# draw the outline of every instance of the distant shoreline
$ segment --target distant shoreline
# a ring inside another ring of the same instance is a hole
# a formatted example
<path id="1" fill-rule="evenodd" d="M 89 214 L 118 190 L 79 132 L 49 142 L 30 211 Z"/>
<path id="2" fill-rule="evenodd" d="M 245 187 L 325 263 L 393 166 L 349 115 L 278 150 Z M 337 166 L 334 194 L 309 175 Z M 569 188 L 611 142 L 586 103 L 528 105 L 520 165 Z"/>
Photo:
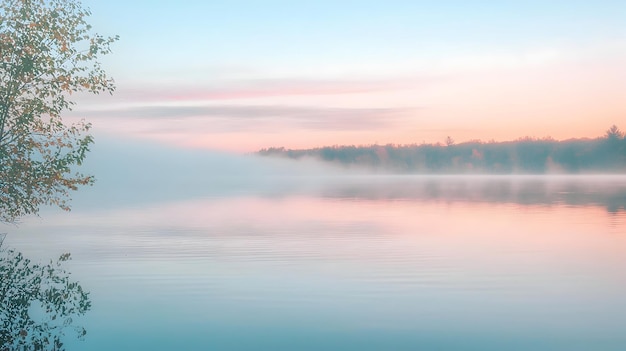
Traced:
<path id="1" fill-rule="evenodd" d="M 446 143 L 401 145 L 331 146 L 308 149 L 269 148 L 258 151 L 258 155 L 298 159 L 311 158 L 344 166 L 350 168 L 363 168 L 373 171 L 387 171 L 404 174 L 451 174 L 492 174 L 496 175 L 517 174 L 535 175 L 548 174 L 626 174 L 626 137 L 616 126 L 612 126 L 603 137 L 592 139 L 572 139 L 560 141 L 549 138 L 539 139 L 527 137 L 513 141 L 495 142 L 470 141 L 457 144 L 448 136 Z"/>

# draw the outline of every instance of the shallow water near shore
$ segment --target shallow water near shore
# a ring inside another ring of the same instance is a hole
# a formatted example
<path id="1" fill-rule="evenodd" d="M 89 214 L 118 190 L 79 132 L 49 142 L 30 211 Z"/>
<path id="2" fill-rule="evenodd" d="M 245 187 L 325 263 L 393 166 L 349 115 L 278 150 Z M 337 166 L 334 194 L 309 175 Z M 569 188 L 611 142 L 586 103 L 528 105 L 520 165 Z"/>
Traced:
<path id="1" fill-rule="evenodd" d="M 119 201 L 114 207 L 103 204 L 77 208 L 71 213 L 47 213 L 40 219 L 29 219 L 9 232 L 5 245 L 19 250 L 30 258 L 46 260 L 67 251 L 73 254 L 68 269 L 91 294 L 93 309 L 79 322 L 89 331 L 84 342 L 67 338 L 67 350 L 548 350 L 622 350 L 626 348 L 626 271 L 626 176 L 561 177 L 495 177 L 345 176 L 320 179 L 301 177 L 269 178 L 264 184 L 223 186 L 217 191 L 200 189 L 186 198 L 165 198 L 158 201 Z"/>

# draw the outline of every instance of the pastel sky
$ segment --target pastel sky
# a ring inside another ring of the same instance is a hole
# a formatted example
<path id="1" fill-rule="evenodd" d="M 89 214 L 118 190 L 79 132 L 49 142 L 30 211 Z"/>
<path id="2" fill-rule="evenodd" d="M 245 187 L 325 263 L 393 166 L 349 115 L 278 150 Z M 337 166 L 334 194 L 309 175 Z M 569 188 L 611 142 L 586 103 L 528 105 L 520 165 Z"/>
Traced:
<path id="1" fill-rule="evenodd" d="M 246 152 L 273 146 L 297 148 L 347 144 L 401 144 L 443 141 L 448 134 L 458 142 L 473 139 L 509 140 L 524 136 L 551 136 L 557 139 L 600 136 L 612 123 L 626 128 L 626 1 L 527 0 L 355 1 L 231 0 L 225 1 L 83 0 L 93 13 L 90 21 L 98 33 L 121 36 L 112 54 L 103 60 L 104 68 L 116 79 L 117 91 L 113 96 L 81 96 L 69 119 L 83 117 L 94 124 L 94 134 L 136 139 L 150 139 L 174 145 Z"/>

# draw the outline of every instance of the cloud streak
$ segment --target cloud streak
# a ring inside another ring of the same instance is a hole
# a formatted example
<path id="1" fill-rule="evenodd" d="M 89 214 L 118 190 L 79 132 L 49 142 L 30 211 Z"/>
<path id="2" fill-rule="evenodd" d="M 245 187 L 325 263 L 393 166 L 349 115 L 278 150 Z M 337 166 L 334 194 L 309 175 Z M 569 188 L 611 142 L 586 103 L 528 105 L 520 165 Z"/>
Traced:
<path id="1" fill-rule="evenodd" d="M 424 79 L 407 78 L 409 79 L 369 80 L 360 80 L 356 81 L 344 80 L 310 80 L 288 79 L 264 79 L 240 81 L 236 81 L 218 88 L 211 88 L 182 90 L 163 94 L 162 98 L 177 101 L 200 100 L 221 100 L 242 99 L 276 97 L 280 96 L 317 95 L 338 95 L 400 90 L 418 87 L 432 80 L 423 78 Z"/>
<path id="2" fill-rule="evenodd" d="M 287 129 L 351 131 L 358 130 L 375 130 L 396 125 L 402 120 L 415 113 L 415 109 L 393 108 L 336 108 L 314 107 L 217 105 L 219 106 L 151 106 L 82 112 L 81 115 L 89 119 L 125 121 L 133 120 L 141 122 L 147 130 L 161 129 L 166 130 L 192 131 L 200 129 L 212 132 L 268 131 Z"/>
<path id="3" fill-rule="evenodd" d="M 206 81 L 211 83 L 197 83 L 191 84 L 187 82 L 181 86 L 174 82 L 167 84 L 161 83 L 150 85 L 143 83 L 139 85 L 127 84 L 120 84 L 112 100 L 119 102 L 164 102 L 179 103 L 195 101 L 226 101 L 277 98 L 289 98 L 299 96 L 330 96 L 387 92 L 425 88 L 443 79 L 442 77 L 428 76 L 406 76 L 397 78 L 352 80 L 348 79 L 299 79 L 295 78 L 275 79 L 220 79 L 216 81 L 210 77 L 203 77 L 200 72 L 197 81 Z M 83 96 L 81 99 L 94 105 L 99 101 L 90 96 Z"/>

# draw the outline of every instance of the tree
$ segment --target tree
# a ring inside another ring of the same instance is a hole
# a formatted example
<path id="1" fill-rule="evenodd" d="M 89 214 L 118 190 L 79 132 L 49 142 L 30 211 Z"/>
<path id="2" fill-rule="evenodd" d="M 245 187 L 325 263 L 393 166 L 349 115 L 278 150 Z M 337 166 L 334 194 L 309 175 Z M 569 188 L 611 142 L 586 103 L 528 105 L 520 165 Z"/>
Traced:
<path id="1" fill-rule="evenodd" d="M 607 139 L 611 141 L 614 140 L 620 140 L 624 138 L 624 134 L 616 125 L 612 125 L 605 133 L 606 140 Z"/>
<path id="2" fill-rule="evenodd" d="M 92 32 L 92 27 L 85 21 L 91 11 L 82 7 L 78 0 L 3 0 L 0 5 L 0 222 L 14 222 L 20 217 L 27 214 L 37 214 L 41 205 L 56 205 L 65 210 L 69 210 L 69 194 L 79 186 L 92 184 L 94 177 L 77 172 L 72 168 L 83 163 L 93 139 L 88 133 L 91 125 L 83 121 L 72 124 L 65 124 L 60 117 L 63 112 L 71 109 L 75 102 L 71 98 L 73 93 L 86 92 L 97 94 L 103 92 L 113 93 L 114 87 L 113 80 L 107 77 L 98 60 L 100 56 L 110 53 L 110 45 L 119 37 L 105 37 Z"/>
<path id="3" fill-rule="evenodd" d="M 75 326 L 72 318 L 85 314 L 92 306 L 88 295 L 77 282 L 71 280 L 68 272 L 62 268 L 62 263 L 70 259 L 70 254 L 62 254 L 56 262 L 43 265 L 34 263 L 15 250 L 0 250 L 0 350 L 4 351 L 51 350 L 63 350 L 63 344 L 62 339 L 67 329 L 73 329 L 79 338 L 85 337 L 86 331 L 81 327 Z"/>
<path id="4" fill-rule="evenodd" d="M 451 146 L 455 144 L 455 143 L 454 139 L 449 136 L 447 136 L 445 140 L 445 144 L 448 146 Z"/>

